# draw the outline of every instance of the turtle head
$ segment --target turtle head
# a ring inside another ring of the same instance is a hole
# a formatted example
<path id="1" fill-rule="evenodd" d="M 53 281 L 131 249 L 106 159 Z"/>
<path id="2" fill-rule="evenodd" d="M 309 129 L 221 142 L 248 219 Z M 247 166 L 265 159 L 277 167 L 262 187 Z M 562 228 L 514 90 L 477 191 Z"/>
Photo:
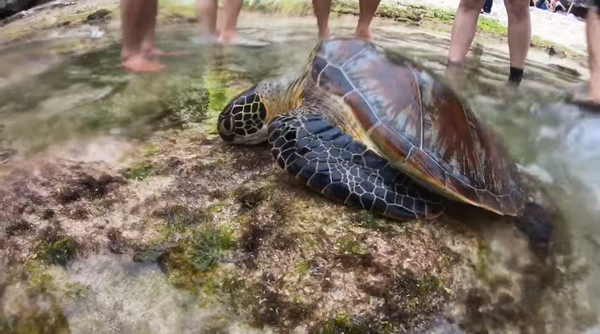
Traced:
<path id="1" fill-rule="evenodd" d="M 218 130 L 219 134 L 224 141 L 236 144 L 244 144 L 248 145 L 259 144 L 267 140 L 267 109 L 261 95 L 261 83 L 246 90 L 235 97 L 225 106 L 218 119 Z"/>
<path id="2" fill-rule="evenodd" d="M 218 118 L 218 130 L 219 134 L 224 141 L 235 144 L 240 144 L 251 145 L 263 143 L 267 140 L 267 129 L 269 120 L 275 116 L 291 109 L 288 102 L 289 98 L 288 92 L 289 82 L 280 80 L 265 80 L 249 88 L 233 98 L 224 108 Z"/>

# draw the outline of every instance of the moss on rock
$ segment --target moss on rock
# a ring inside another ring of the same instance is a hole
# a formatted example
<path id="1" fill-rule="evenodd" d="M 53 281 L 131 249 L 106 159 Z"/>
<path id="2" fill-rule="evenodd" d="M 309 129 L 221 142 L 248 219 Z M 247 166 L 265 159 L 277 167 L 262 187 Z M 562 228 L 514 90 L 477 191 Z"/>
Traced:
<path id="1" fill-rule="evenodd" d="M 149 162 L 145 161 L 137 164 L 128 169 L 125 173 L 125 177 L 132 180 L 141 181 L 147 178 L 152 174 L 153 170 L 153 165 Z"/>
<path id="2" fill-rule="evenodd" d="M 71 260 L 76 256 L 79 245 L 73 238 L 67 236 L 57 241 L 41 246 L 39 251 L 36 254 L 35 258 L 45 263 L 50 264 L 54 264 L 64 266 Z"/>

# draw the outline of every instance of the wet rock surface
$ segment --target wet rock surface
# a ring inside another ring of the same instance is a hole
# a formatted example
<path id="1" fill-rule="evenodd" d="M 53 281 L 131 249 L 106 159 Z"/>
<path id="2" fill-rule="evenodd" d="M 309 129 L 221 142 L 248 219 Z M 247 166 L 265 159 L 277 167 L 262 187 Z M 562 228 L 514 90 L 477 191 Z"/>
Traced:
<path id="1" fill-rule="evenodd" d="M 17 333 L 229 333 L 248 332 L 309 333 L 580 333 L 598 322 L 594 314 L 581 298 L 577 284 L 588 274 L 586 265 L 573 252 L 565 217 L 546 209 L 554 206 L 541 195 L 532 197 L 531 215 L 515 221 L 463 205 L 450 206 L 447 213 L 435 221 L 396 222 L 325 200 L 276 166 L 267 146 L 243 147 L 225 145 L 215 133 L 215 117 L 228 99 L 259 77 L 277 74 L 306 50 L 298 42 L 289 54 L 272 47 L 261 56 L 222 49 L 207 51 L 208 56 L 153 82 L 125 76 L 118 71 L 118 47 L 89 53 L 48 74 L 24 99 L 7 90 L 8 105 L 0 107 L 2 115 L 41 114 L 49 118 L 14 118 L 3 138 L 23 138 L 41 147 L 48 141 L 60 142 L 41 155 L 29 154 L 12 140 L 0 144 L 0 332 Z M 81 29 L 114 24 L 113 11 L 74 7 L 51 29 Z M 385 12 L 396 20 L 424 21 L 432 15 L 443 21 L 452 20 L 441 12 L 429 13 L 414 7 L 411 12 Z M 414 52 L 423 59 L 444 41 L 426 35 L 428 49 Z M 552 221 L 552 231 L 535 228 L 539 222 Z M 89 137 L 66 136 L 74 127 Z M 337 11 L 351 10 L 339 1 Z M 56 82 L 58 87 L 42 86 L 43 82 Z M 383 34 L 391 42 L 397 32 Z M 11 26 L 30 24 L 25 18 Z M 503 110 L 511 122 L 518 118 Z M 555 236 L 548 245 L 546 231 Z M 68 55 L 79 45 L 66 47 Z M 35 133 L 26 131 L 36 124 Z"/>
<path id="2" fill-rule="evenodd" d="M 96 254 L 117 254 L 141 265 L 157 265 L 170 285 L 190 295 L 191 303 L 210 311 L 225 307 L 233 312 L 227 323 L 239 322 L 250 328 L 280 332 L 335 333 L 339 332 L 412 333 L 440 328 L 439 321 L 462 332 L 572 333 L 593 323 L 595 319 L 576 303 L 575 290 L 571 285 L 582 273 L 567 255 L 555 254 L 549 259 L 539 259 L 514 222 L 475 210 L 455 209 L 434 222 L 395 222 L 332 203 L 312 192 L 279 169 L 265 146 L 247 147 L 228 146 L 197 128 L 182 131 L 168 130 L 152 137 L 152 150 L 145 149 L 131 158 L 132 170 L 142 162 L 145 172 L 133 175 L 101 163 L 81 163 L 65 160 L 46 160 L 4 165 L 0 189 L 2 264 L 13 274 L 3 278 L 4 296 L 5 326 L 15 331 L 27 322 L 44 323 L 51 317 L 58 329 L 66 326 L 61 314 L 70 302 L 62 296 L 73 291 L 59 283 L 58 267 L 71 273 L 73 262 L 84 263 Z M 52 301 L 53 309 L 34 313 L 10 313 L 9 297 L 21 288 L 31 292 L 28 310 L 42 297 Z M 90 288 L 80 299 L 86 300 L 101 292 Z M 129 330 L 140 329 L 133 318 Z M 124 295 L 122 303 L 135 296 Z"/>

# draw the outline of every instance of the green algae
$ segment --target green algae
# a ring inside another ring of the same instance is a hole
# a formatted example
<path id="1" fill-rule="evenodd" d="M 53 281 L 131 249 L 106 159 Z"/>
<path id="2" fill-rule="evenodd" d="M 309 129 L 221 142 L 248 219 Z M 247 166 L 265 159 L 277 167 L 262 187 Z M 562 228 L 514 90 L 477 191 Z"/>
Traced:
<path id="1" fill-rule="evenodd" d="M 347 334 L 357 334 L 368 333 L 374 328 L 369 328 L 369 326 L 354 321 L 350 316 L 344 314 L 340 314 L 335 317 L 327 321 L 320 332 L 322 334 L 338 334 L 342 333 Z"/>
<path id="2" fill-rule="evenodd" d="M 476 271 L 477 275 L 481 278 L 487 277 L 490 263 L 491 251 L 488 243 L 484 240 L 479 240 L 478 245 L 477 260 L 476 267 Z"/>
<path id="3" fill-rule="evenodd" d="M 69 323 L 62 310 L 60 301 L 62 297 L 72 298 L 75 288 L 67 284 L 66 288 L 62 289 L 56 283 L 50 269 L 54 264 L 34 256 L 25 263 L 25 269 L 23 273 L 27 278 L 25 286 L 18 286 L 20 293 L 18 299 L 6 300 L 9 312 L 0 315 L 0 333 L 24 334 L 51 333 L 63 334 L 69 333 Z M 65 239 L 52 244 L 55 248 L 65 244 Z M 56 261 L 56 256 L 51 258 Z"/>
<path id="4" fill-rule="evenodd" d="M 198 271 L 205 271 L 215 267 L 223 258 L 223 252 L 230 250 L 237 244 L 233 237 L 232 231 L 221 228 L 209 228 L 196 232 L 194 236 L 194 242 L 191 248 L 190 261 Z"/>
<path id="5" fill-rule="evenodd" d="M 11 330 L 12 332 L 11 320 L 4 314 L 0 314 L 0 332 L 5 333 L 9 333 Z"/>
<path id="6" fill-rule="evenodd" d="M 311 3 L 307 1 L 291 0 L 254 0 L 250 1 L 244 1 L 243 9 L 246 10 L 257 11 L 265 13 L 272 13 L 300 15 L 310 15 L 312 12 L 312 8 Z"/>
<path id="7" fill-rule="evenodd" d="M 228 205 L 226 201 L 221 201 L 210 205 L 206 210 L 206 212 L 211 213 L 217 213 L 223 211 L 227 205 Z"/>
<path id="8" fill-rule="evenodd" d="M 159 2 L 159 10 L 157 20 L 162 23 L 170 19 L 171 18 L 180 16 L 185 18 L 192 19 L 196 19 L 196 12 L 195 8 L 193 4 L 186 4 L 185 2 L 174 0 L 163 0 Z"/>
<path id="9" fill-rule="evenodd" d="M 25 24 L 21 24 L 18 20 L 14 23 L 3 26 L 0 36 L 0 43 L 10 43 L 28 39 L 34 37 L 37 33 L 55 28 L 59 29 L 68 26 L 70 27 L 82 25 L 86 23 L 93 23 L 98 22 L 93 18 L 98 18 L 109 19 L 115 15 L 111 15 L 119 10 L 119 5 L 110 5 L 104 8 L 98 8 L 94 6 L 85 7 L 74 10 L 67 8 L 63 11 L 60 10 L 54 13 L 51 18 L 45 17 L 35 20 L 27 20 Z"/>
<path id="10" fill-rule="evenodd" d="M 478 31 L 488 34 L 493 35 L 508 36 L 508 29 L 497 21 L 492 19 L 489 19 L 484 17 L 480 17 L 477 24 Z"/>
<path id="11" fill-rule="evenodd" d="M 129 169 L 125 174 L 125 176 L 127 179 L 139 181 L 145 180 L 153 174 L 154 168 L 150 162 L 145 161 L 136 164 Z"/>
<path id="12" fill-rule="evenodd" d="M 18 318 L 9 318 L 3 321 L 3 325 L 0 321 L 0 329 L 6 328 L 6 332 L 4 331 L 1 333 L 22 334 L 47 334 L 45 333 L 65 334 L 70 333 L 68 320 L 57 305 L 54 305 L 47 310 L 39 310 L 34 314 L 29 314 L 17 317 Z"/>
<path id="13" fill-rule="evenodd" d="M 455 16 L 454 12 L 442 9 L 432 8 L 422 5 L 409 5 L 405 6 L 397 4 L 380 3 L 375 16 L 394 20 L 400 22 L 415 22 L 420 23 L 427 22 L 434 23 L 453 24 Z M 245 9 L 267 13 L 281 13 L 291 15 L 312 15 L 312 8 L 310 2 L 306 1 L 290 0 L 281 1 L 267 0 L 258 0 L 249 2 L 244 5 Z M 477 30 L 485 35 L 508 37 L 508 28 L 496 20 L 483 17 L 479 17 L 477 25 Z M 357 15 L 359 10 L 357 3 L 353 1 L 339 0 L 332 3 L 331 12 L 338 14 Z M 531 46 L 539 48 L 558 48 L 555 43 L 533 36 Z"/>
<path id="14" fill-rule="evenodd" d="M 199 123 L 204 121 L 207 117 L 206 113 L 209 106 L 209 93 L 205 88 L 201 81 L 196 82 L 192 80 L 185 85 L 179 86 L 175 86 L 170 90 L 166 98 L 164 105 L 165 110 L 169 114 L 175 115 L 180 122 L 186 123 Z"/>
<path id="15" fill-rule="evenodd" d="M 148 157 L 156 156 L 157 155 L 160 153 L 161 153 L 161 147 L 155 144 L 148 144 L 150 145 L 146 145 L 142 150 L 142 152 L 143 156 Z"/>
<path id="16" fill-rule="evenodd" d="M 300 275 L 304 275 L 307 274 L 310 268 L 310 261 L 301 261 L 296 265 L 296 269 Z"/>
<path id="17" fill-rule="evenodd" d="M 35 258 L 26 262 L 28 279 L 27 281 L 28 287 L 32 290 L 38 291 L 41 293 L 46 293 L 49 291 L 55 291 L 56 289 L 54 282 L 53 276 L 49 274 L 48 270 L 49 266 L 42 260 L 37 260 Z"/>
<path id="18" fill-rule="evenodd" d="M 203 77 L 205 87 L 208 93 L 207 102 L 207 118 L 205 123 L 207 128 L 207 134 L 214 136 L 218 135 L 217 128 L 217 122 L 218 116 L 222 110 L 231 99 L 232 97 L 241 92 L 242 89 L 231 85 L 231 82 L 237 79 L 237 75 L 227 71 L 215 70 L 210 70 Z"/>
<path id="19" fill-rule="evenodd" d="M 182 234 L 181 239 L 174 247 L 167 248 L 159 257 L 158 261 L 166 272 L 169 281 L 177 287 L 184 288 L 208 299 L 218 291 L 223 279 L 228 276 L 219 267 L 228 252 L 235 248 L 236 242 L 230 229 L 214 226 L 201 226 L 194 228 L 189 228 Z"/>
<path id="20" fill-rule="evenodd" d="M 66 297 L 72 300 L 82 300 L 88 297 L 91 292 L 90 286 L 81 283 L 75 282 L 70 282 L 65 285 L 65 293 L 64 291 L 65 297 Z"/>
<path id="21" fill-rule="evenodd" d="M 153 214 L 165 220 L 168 224 L 180 227 L 196 226 L 203 223 L 207 221 L 211 218 L 209 214 L 207 214 L 202 211 L 191 210 L 185 206 L 181 205 L 173 205 L 157 210 Z"/>
<path id="22" fill-rule="evenodd" d="M 57 241 L 41 246 L 40 250 L 36 254 L 35 258 L 45 263 L 66 266 L 67 262 L 74 258 L 79 248 L 79 244 L 72 238 L 67 236 Z"/>
<path id="23" fill-rule="evenodd" d="M 432 315 L 436 314 L 443 308 L 445 303 L 451 296 L 442 279 L 433 275 L 427 274 L 419 275 L 409 270 L 394 270 L 383 282 L 371 283 L 366 283 L 361 286 L 361 289 L 373 297 L 382 299 L 383 303 L 376 307 L 373 314 L 378 316 L 369 322 L 370 326 L 390 328 L 398 327 L 405 328 L 413 328 L 418 324 L 429 319 Z"/>
<path id="24" fill-rule="evenodd" d="M 362 255 L 366 254 L 366 251 L 361 244 L 355 235 L 348 235 L 337 239 L 335 243 L 334 248 L 337 252 L 344 254 Z"/>
<path id="25" fill-rule="evenodd" d="M 430 8 L 422 5 L 410 5 L 401 7 L 397 5 L 387 4 L 381 4 L 377 14 L 376 15 L 383 18 L 387 18 L 403 22 L 410 21 L 417 22 L 428 21 L 435 22 L 452 23 L 454 19 L 454 13 L 446 10 Z"/>
<path id="26" fill-rule="evenodd" d="M 309 305 L 297 300 L 290 300 L 276 290 L 279 285 L 280 285 L 274 277 L 262 277 L 262 281 L 256 283 L 252 283 L 240 278 L 231 278 L 225 281 L 223 286 L 223 290 L 227 295 L 229 301 L 239 315 L 253 327 L 262 328 L 266 325 L 271 326 L 290 329 L 311 316 L 312 311 Z"/>

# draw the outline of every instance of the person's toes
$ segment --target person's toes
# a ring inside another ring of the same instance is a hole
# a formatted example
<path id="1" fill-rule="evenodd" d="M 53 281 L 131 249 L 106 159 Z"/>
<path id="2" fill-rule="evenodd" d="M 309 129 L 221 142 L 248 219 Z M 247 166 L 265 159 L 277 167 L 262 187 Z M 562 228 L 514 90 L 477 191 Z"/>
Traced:
<path id="1" fill-rule="evenodd" d="M 157 72 L 163 70 L 165 67 L 165 65 L 155 61 L 146 58 L 142 56 L 135 56 L 127 59 L 123 61 L 121 66 L 125 71 L 146 73 L 153 72 Z"/>

